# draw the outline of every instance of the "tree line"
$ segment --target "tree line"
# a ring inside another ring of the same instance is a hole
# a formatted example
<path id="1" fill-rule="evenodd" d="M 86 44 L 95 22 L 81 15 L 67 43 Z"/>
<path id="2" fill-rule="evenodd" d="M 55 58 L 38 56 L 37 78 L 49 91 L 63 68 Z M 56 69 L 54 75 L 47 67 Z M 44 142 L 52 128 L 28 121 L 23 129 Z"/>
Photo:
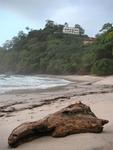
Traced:
<path id="1" fill-rule="evenodd" d="M 0 47 L 0 73 L 31 74 L 41 73 L 45 74 L 87 74 L 106 75 L 113 74 L 113 27 L 111 23 L 104 24 L 100 32 L 96 37 L 95 43 L 84 45 L 84 41 L 90 38 L 84 34 L 80 35 L 62 34 L 63 25 L 57 25 L 52 20 L 48 20 L 44 28 L 39 30 L 34 30 L 27 27 L 28 33 L 26 34 L 22 31 L 19 32 L 17 36 L 13 37 L 10 41 L 5 42 L 3 47 Z M 83 29 L 80 25 L 75 25 Z"/>

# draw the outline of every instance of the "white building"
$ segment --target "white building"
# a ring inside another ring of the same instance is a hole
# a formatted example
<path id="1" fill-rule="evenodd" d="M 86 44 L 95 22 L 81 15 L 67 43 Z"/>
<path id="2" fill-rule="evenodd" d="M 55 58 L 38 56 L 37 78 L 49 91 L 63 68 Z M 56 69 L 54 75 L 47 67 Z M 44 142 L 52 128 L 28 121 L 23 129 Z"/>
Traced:
<path id="1" fill-rule="evenodd" d="M 68 27 L 68 24 L 65 24 L 64 28 L 63 26 L 63 33 L 67 34 L 71 34 L 80 35 L 80 29 L 76 27 Z"/>

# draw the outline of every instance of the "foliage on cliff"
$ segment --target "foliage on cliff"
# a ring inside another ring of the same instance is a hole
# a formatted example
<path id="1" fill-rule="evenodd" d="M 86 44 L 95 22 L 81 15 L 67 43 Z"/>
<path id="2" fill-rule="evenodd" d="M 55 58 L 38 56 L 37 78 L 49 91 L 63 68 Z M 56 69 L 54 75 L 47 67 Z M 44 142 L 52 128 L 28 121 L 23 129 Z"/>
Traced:
<path id="1" fill-rule="evenodd" d="M 26 74 L 35 73 L 58 74 L 73 74 L 80 73 L 82 74 L 91 73 L 99 75 L 104 75 L 113 74 L 113 28 L 111 25 L 108 29 L 108 27 L 104 26 L 104 30 L 101 34 L 97 36 L 96 41 L 92 44 L 84 45 L 84 40 L 89 39 L 87 35 L 75 35 L 63 34 L 62 31 L 63 25 L 58 25 L 52 24 L 52 22 L 48 23 L 50 24 L 46 24 L 44 29 L 36 30 L 31 30 L 27 27 L 26 29 L 29 30 L 28 34 L 22 33 L 24 32 L 19 32 L 17 36 L 12 38 L 12 40 L 6 42 L 2 48 L 0 48 L 0 73 L 17 73 Z"/>
<path id="2" fill-rule="evenodd" d="M 84 70 L 88 70 L 86 71 L 93 73 L 91 74 L 102 75 L 109 75 L 113 74 L 113 28 L 109 22 L 107 27 L 107 24 L 104 25 L 102 29 L 103 29 L 101 34 L 97 36 L 96 42 L 89 47 L 87 51 L 83 57 L 82 60 L 83 63 L 82 68 L 84 68 Z M 109 25 L 109 29 L 108 27 Z"/>

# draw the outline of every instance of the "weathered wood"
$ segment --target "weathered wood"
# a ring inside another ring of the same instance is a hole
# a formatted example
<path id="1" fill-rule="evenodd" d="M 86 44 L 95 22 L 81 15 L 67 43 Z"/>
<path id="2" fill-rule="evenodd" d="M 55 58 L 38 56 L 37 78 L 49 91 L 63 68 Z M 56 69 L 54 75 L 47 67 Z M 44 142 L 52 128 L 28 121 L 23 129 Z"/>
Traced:
<path id="1" fill-rule="evenodd" d="M 52 114 L 45 118 L 41 120 L 33 122 L 24 123 L 19 126 L 13 130 L 11 134 L 8 139 L 8 143 L 11 147 L 15 147 L 22 143 L 27 141 L 32 140 L 41 136 L 48 135 L 50 135 L 54 137 L 62 137 L 66 136 L 70 134 L 81 133 L 90 132 L 95 133 L 99 133 L 103 131 L 103 125 L 109 122 L 107 121 L 109 120 L 98 119 L 88 106 L 84 105 L 84 104 L 80 102 L 71 105 L 53 114 Z"/>

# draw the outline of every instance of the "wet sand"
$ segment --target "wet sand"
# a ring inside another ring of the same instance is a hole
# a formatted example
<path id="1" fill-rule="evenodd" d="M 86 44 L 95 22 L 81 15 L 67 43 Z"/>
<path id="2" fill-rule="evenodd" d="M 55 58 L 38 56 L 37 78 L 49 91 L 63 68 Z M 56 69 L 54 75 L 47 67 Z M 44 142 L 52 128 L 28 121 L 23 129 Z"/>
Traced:
<path id="1" fill-rule="evenodd" d="M 113 146 L 113 114 L 113 76 L 107 77 L 82 76 L 72 76 L 61 76 L 61 78 L 67 79 L 73 82 L 68 85 L 69 86 L 58 87 L 45 90 L 14 91 L 12 92 L 0 95 L 0 150 L 9 150 L 7 140 L 9 135 L 14 128 L 24 122 L 30 121 L 34 121 L 42 118 L 52 113 L 57 111 L 66 106 L 77 101 L 81 101 L 86 104 L 90 106 L 93 112 L 99 117 L 104 119 L 108 119 L 110 121 L 105 127 L 103 133 L 99 134 L 86 133 L 84 134 L 76 134 L 68 136 L 64 138 L 43 137 L 30 142 L 19 146 L 16 150 L 38 150 L 36 149 L 43 150 L 74 150 L 72 149 L 79 150 L 111 150 Z"/>

